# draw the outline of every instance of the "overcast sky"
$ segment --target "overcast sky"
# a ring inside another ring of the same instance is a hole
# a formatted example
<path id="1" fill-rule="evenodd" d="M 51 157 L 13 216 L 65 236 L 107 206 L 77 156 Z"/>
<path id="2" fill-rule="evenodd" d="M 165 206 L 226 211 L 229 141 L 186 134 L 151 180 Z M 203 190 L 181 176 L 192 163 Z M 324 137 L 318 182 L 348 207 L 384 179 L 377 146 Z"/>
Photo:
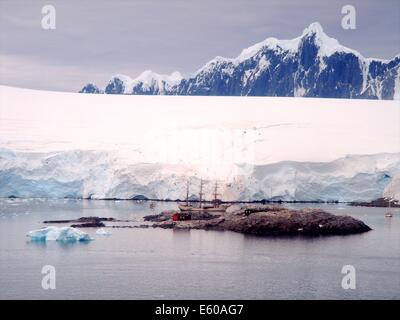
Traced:
<path id="1" fill-rule="evenodd" d="M 394 0 L 302 0 L 157 0 L 108 1 L 98 0 L 45 0 L 0 0 L 0 84 L 39 89 L 66 91 L 78 91 L 86 82 L 93 82 L 103 87 L 112 75 L 120 73 L 135 77 L 147 69 L 160 73 L 180 72 L 185 76 L 189 75 L 215 56 L 235 57 L 245 48 L 270 36 L 282 39 L 289 39 L 299 36 L 310 23 L 319 21 L 328 35 L 337 39 L 344 45 L 357 50 L 365 57 L 391 58 L 400 52 L 400 0 Z M 341 9 L 346 3 L 356 7 L 357 30 L 344 30 L 341 26 Z M 41 9 L 46 4 L 52 4 L 56 9 L 56 30 L 43 30 L 41 26 Z"/>

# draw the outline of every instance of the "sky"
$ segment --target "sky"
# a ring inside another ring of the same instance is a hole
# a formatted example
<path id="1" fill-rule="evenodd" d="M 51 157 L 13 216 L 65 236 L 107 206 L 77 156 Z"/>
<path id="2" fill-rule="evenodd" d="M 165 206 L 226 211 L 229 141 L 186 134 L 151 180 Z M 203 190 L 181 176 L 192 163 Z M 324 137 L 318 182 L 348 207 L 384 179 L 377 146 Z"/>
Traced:
<path id="1" fill-rule="evenodd" d="M 236 57 L 244 49 L 269 37 L 281 39 L 291 39 L 299 36 L 308 25 L 316 21 L 320 22 L 327 34 L 337 39 L 342 44 L 358 51 L 364 56 L 389 59 L 400 53 L 400 0 L 333 0 L 329 1 L 313 0 L 197 0 L 117 0 L 113 1 L 97 0 L 0 0 L 0 84 L 34 89 L 78 92 L 88 81 L 104 87 L 113 74 L 125 74 L 135 78 L 146 69 L 165 74 L 178 71 L 187 77 L 215 56 Z M 342 7 L 349 4 L 356 8 L 356 30 L 346 30 L 341 27 Z M 56 30 L 46 30 L 42 28 L 42 6 L 52 4 L 56 10 Z"/>

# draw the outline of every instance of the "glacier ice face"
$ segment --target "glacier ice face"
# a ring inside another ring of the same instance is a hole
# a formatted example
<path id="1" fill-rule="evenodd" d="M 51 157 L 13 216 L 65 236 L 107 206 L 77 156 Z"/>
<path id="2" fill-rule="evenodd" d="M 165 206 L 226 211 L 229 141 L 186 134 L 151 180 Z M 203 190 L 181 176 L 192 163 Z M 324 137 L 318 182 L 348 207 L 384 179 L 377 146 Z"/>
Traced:
<path id="1" fill-rule="evenodd" d="M 331 162 L 298 162 L 286 161 L 274 164 L 256 167 L 252 175 L 245 178 L 250 180 L 242 183 L 249 186 L 244 194 L 241 194 L 242 200 L 246 198 L 261 199 L 286 200 L 291 201 L 295 200 L 342 201 L 355 201 L 360 198 L 366 201 L 372 200 L 382 196 L 386 187 L 400 173 L 400 154 L 382 154 L 365 156 L 354 155 L 341 158 Z"/>
<path id="2" fill-rule="evenodd" d="M 154 163 L 146 163 L 126 164 L 118 162 L 117 156 L 111 151 L 71 151 L 44 153 L 24 152 L 11 152 L 1 148 L 0 153 L 0 197 L 14 197 L 29 198 L 33 197 L 56 198 L 123 199 L 130 199 L 140 195 L 152 199 L 184 199 L 186 194 L 186 183 L 190 177 L 191 183 L 190 196 L 195 198 L 198 192 L 199 178 L 196 174 L 196 168 L 182 165 L 173 165 Z M 257 165 L 247 172 L 238 170 L 241 174 L 233 175 L 225 179 L 220 185 L 220 192 L 223 200 L 260 200 L 264 199 L 310 201 L 368 201 L 381 197 L 389 188 L 394 195 L 400 195 L 398 179 L 400 172 L 400 153 L 383 153 L 372 155 L 351 155 L 328 162 L 306 162 L 284 161 L 263 165 Z M 215 177 L 202 177 L 207 181 L 204 191 L 207 199 L 211 197 Z"/>
<path id="3" fill-rule="evenodd" d="M 82 241 L 83 242 L 91 240 L 90 236 L 86 233 L 78 229 L 71 227 L 58 227 L 50 226 L 48 227 L 31 231 L 27 233 L 27 237 L 32 241 L 52 241 L 69 242 L 73 242 Z"/>
<path id="4" fill-rule="evenodd" d="M 384 190 L 383 196 L 385 197 L 399 200 L 400 198 L 400 173 L 398 173 L 390 180 L 392 181 L 388 184 L 386 186 Z"/>

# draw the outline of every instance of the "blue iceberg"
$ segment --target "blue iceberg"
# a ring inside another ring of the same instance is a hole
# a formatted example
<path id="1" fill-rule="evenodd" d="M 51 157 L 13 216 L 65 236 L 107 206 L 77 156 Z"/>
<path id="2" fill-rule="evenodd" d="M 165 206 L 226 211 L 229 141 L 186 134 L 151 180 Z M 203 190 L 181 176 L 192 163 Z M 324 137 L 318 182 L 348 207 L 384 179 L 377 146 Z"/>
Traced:
<path id="1" fill-rule="evenodd" d="M 50 226 L 48 227 L 31 231 L 27 233 L 27 237 L 32 241 L 54 241 L 67 242 L 88 241 L 92 240 L 88 234 L 78 229 L 71 227 L 58 227 Z"/>

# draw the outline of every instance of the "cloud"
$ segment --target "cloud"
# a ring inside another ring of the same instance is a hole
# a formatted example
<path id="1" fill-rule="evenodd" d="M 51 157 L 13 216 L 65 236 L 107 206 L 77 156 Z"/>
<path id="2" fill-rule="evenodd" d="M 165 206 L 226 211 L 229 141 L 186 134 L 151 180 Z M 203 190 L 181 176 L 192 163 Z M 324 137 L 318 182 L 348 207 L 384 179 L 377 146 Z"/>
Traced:
<path id="1" fill-rule="evenodd" d="M 32 88 L 71 91 L 78 91 L 86 82 L 94 82 L 102 87 L 113 74 L 126 74 L 134 78 L 147 68 L 166 75 L 176 70 L 187 76 L 216 56 L 235 57 L 245 48 L 269 37 L 289 39 L 299 36 L 304 28 L 314 21 L 320 21 L 328 35 L 337 38 L 339 42 L 358 51 L 366 57 L 391 58 L 400 52 L 400 44 L 397 39 L 400 31 L 400 2 L 396 0 L 377 1 L 373 0 L 351 0 L 357 11 L 357 30 L 347 31 L 341 28 L 341 14 L 342 0 L 334 0 L 323 3 L 319 0 L 224 0 L 185 1 L 181 0 L 93 1 L 51 0 L 57 11 L 57 30 L 45 32 L 40 26 L 42 6 L 47 3 L 43 0 L 21 1 L 0 0 L 0 38 L 1 68 L 4 74 L 0 75 L 1 83 Z"/>
<path id="2" fill-rule="evenodd" d="M 80 90 L 83 85 L 85 80 L 89 82 L 97 79 L 100 85 L 104 84 L 102 79 L 106 79 L 109 75 L 80 67 L 54 63 L 50 63 L 28 57 L 12 55 L 4 53 L 0 53 L 0 84 L 4 85 L 8 85 L 25 88 L 33 88 L 48 90 L 62 91 L 66 88 L 71 88 L 73 92 Z"/>

